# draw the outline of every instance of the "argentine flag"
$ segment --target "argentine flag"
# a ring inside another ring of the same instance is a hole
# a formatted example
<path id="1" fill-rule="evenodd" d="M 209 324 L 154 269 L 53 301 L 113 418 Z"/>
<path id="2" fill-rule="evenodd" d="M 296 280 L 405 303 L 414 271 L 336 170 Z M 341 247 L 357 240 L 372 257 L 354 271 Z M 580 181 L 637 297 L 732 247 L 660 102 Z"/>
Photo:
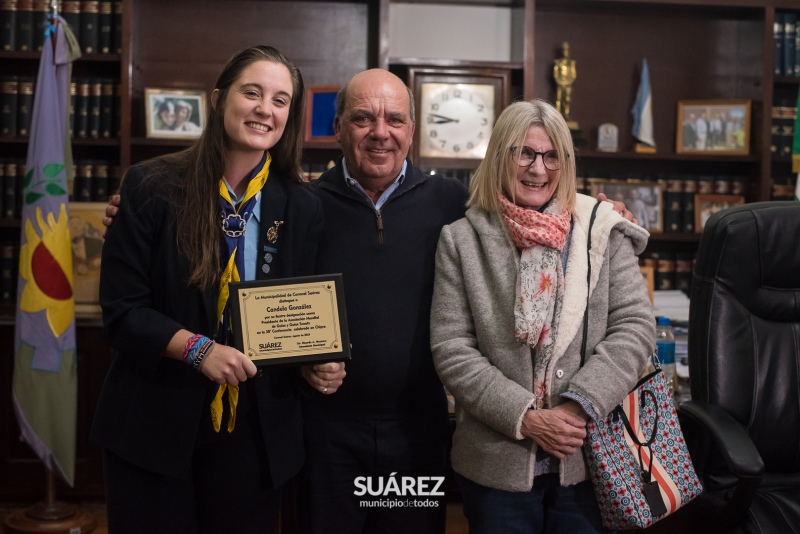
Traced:
<path id="1" fill-rule="evenodd" d="M 653 135 L 653 127 L 652 98 L 650 86 L 648 63 L 644 58 L 642 69 L 640 84 L 638 89 L 635 103 L 631 111 L 633 116 L 633 136 L 640 142 L 649 146 L 655 147 L 655 141 Z"/>

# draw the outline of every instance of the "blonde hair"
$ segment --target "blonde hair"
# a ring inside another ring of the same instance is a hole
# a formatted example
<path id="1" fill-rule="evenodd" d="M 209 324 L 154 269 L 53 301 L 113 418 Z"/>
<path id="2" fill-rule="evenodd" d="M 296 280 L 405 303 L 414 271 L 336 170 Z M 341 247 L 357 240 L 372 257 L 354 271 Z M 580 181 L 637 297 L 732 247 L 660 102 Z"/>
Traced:
<path id="1" fill-rule="evenodd" d="M 518 166 L 511 156 L 511 147 L 522 146 L 531 126 L 537 126 L 544 129 L 558 154 L 559 162 L 558 181 L 552 198 L 572 214 L 576 200 L 576 169 L 573 142 L 568 126 L 559 112 L 549 103 L 540 99 L 512 103 L 503 111 L 495 123 L 486 154 L 470 181 L 470 195 L 467 205 L 478 207 L 490 212 L 496 212 L 500 210 L 499 195 L 505 195 L 514 203 L 515 185 Z"/>

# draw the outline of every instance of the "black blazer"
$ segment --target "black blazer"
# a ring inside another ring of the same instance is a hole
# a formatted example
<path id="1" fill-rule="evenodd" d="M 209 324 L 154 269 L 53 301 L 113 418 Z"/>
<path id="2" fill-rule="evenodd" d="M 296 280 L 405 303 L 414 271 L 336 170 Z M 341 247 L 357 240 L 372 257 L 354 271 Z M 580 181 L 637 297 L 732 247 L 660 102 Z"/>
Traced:
<path id="1" fill-rule="evenodd" d="M 202 414 L 219 386 L 180 361 L 162 357 L 173 335 L 182 328 L 211 337 L 215 320 L 216 290 L 203 292 L 187 284 L 189 262 L 177 251 L 174 213 L 166 199 L 165 179 L 143 179 L 151 172 L 176 177 L 177 167 L 153 161 L 131 167 L 122 185 L 120 211 L 108 233 L 102 256 L 100 300 L 103 311 L 104 335 L 118 353 L 108 373 L 96 411 L 91 438 L 129 462 L 155 472 L 178 477 L 188 476 Z M 321 202 L 304 186 L 271 172 L 262 193 L 257 279 L 312 275 L 323 221 Z M 298 396 L 300 384 L 296 367 L 277 370 L 265 370 L 248 382 L 255 388 L 273 487 L 280 486 L 301 468 L 303 461 L 302 422 Z M 267 231 L 277 221 L 281 221 L 274 253 L 268 274 L 263 269 Z"/>

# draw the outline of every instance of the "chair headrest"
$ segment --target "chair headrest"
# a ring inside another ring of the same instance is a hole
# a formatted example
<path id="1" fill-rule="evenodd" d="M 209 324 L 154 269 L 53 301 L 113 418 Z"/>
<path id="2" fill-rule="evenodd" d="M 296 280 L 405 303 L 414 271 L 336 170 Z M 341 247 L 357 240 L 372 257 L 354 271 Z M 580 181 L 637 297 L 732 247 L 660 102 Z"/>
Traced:
<path id="1" fill-rule="evenodd" d="M 712 216 L 706 223 L 699 247 L 695 275 L 707 281 L 715 280 L 733 294 L 755 315 L 781 322 L 795 322 L 800 320 L 800 202 L 764 202 L 745 205 L 722 211 Z"/>

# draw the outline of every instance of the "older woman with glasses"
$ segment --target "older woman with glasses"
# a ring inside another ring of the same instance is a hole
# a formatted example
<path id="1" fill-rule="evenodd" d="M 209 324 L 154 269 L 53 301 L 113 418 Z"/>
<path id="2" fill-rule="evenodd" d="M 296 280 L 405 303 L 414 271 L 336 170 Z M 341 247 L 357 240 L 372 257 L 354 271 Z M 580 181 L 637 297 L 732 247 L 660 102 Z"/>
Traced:
<path id="1" fill-rule="evenodd" d="M 443 229 L 438 245 L 431 325 L 432 350 L 438 374 L 456 400 L 456 428 L 453 440 L 452 461 L 472 533 L 517 532 L 603 532 L 600 516 L 581 450 L 588 420 L 606 417 L 635 384 L 655 345 L 654 318 L 636 259 L 647 243 L 648 231 L 620 217 L 606 201 L 600 205 L 591 228 L 591 258 L 586 252 L 591 213 L 597 200 L 576 193 L 575 155 L 568 126 L 555 108 L 542 100 L 512 103 L 497 119 L 485 158 L 471 180 L 467 216 Z M 588 289 L 587 362 L 581 367 L 581 344 Z M 587 283 L 589 261 L 592 279 Z"/>

